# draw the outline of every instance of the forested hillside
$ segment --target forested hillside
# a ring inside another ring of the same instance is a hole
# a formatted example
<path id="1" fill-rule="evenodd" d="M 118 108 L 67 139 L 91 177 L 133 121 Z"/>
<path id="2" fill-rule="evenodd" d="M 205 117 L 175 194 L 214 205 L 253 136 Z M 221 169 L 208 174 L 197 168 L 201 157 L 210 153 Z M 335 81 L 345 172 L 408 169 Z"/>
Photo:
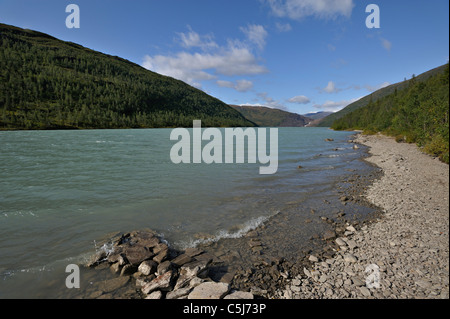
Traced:
<path id="1" fill-rule="evenodd" d="M 375 101 L 370 101 L 368 105 L 352 112 L 337 120 L 332 124 L 332 128 L 337 130 L 356 129 L 364 130 L 368 133 L 381 132 L 392 136 L 396 136 L 397 140 L 415 143 L 423 147 L 427 153 L 440 157 L 444 162 L 449 163 L 449 65 L 447 64 L 442 72 L 436 74 L 423 81 L 417 81 L 415 77 L 408 81 L 408 86 L 402 90 L 396 90 L 392 93 Z"/>
<path id="2" fill-rule="evenodd" d="M 370 101 L 374 102 L 379 99 L 398 91 L 402 90 L 409 87 L 409 80 L 405 79 L 405 80 L 401 82 L 393 84 L 378 90 L 368 95 L 349 105 L 343 109 L 324 118 L 319 121 L 316 126 L 326 127 L 330 127 L 334 122 L 347 114 L 355 110 L 368 105 Z M 423 73 L 417 76 L 414 76 L 414 81 L 418 82 L 422 82 L 427 80 L 431 77 L 437 74 L 444 72 L 446 64 Z"/>
<path id="3" fill-rule="evenodd" d="M 125 60 L 88 49 L 73 43 L 61 41 L 43 33 L 22 29 L 0 23 L 0 129 L 59 129 L 82 128 L 139 128 L 192 126 L 192 119 L 202 119 L 202 126 L 255 126 L 238 112 L 224 103 L 185 83 L 147 70 L 138 65 Z"/>

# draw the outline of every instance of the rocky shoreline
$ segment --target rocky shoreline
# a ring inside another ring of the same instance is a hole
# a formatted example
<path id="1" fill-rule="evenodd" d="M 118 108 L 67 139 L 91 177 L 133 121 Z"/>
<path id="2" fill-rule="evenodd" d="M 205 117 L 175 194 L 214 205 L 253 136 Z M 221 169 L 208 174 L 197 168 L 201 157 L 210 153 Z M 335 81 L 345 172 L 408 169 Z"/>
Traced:
<path id="1" fill-rule="evenodd" d="M 279 223 L 288 218 L 281 212 L 267 222 L 237 239 L 230 239 L 203 245 L 181 251 L 170 247 L 166 241 L 151 230 L 142 230 L 116 236 L 104 244 L 88 266 L 97 270 L 109 270 L 115 277 L 104 280 L 92 286 L 84 297 L 91 298 L 206 299 L 234 298 L 239 299 L 315 299 L 374 298 L 384 299 L 409 298 L 449 298 L 449 251 L 448 166 L 423 154 L 413 145 L 397 143 L 392 139 L 381 136 L 359 136 L 350 142 L 357 149 L 369 145 L 371 157 L 364 159 L 376 168 L 367 174 L 350 174 L 347 179 L 338 184 L 336 194 L 338 206 L 325 203 L 333 213 L 323 217 L 323 211 L 311 211 L 306 223 L 314 221 L 324 226 L 322 233 L 311 236 L 310 240 L 314 249 L 300 250 L 295 260 L 276 253 L 269 246 L 278 244 L 268 242 L 270 230 L 279 232 Z M 371 208 L 362 217 L 353 211 L 364 207 Z M 337 210 L 331 207 L 345 207 Z"/>
<path id="2" fill-rule="evenodd" d="M 189 248 L 182 252 L 169 247 L 157 233 L 151 230 L 143 230 L 119 235 L 104 244 L 97 254 L 85 265 L 90 268 L 104 269 L 109 268 L 111 272 L 118 275 L 116 278 L 105 280 L 92 291 L 89 298 L 114 298 L 113 293 L 133 281 L 136 288 L 133 294 L 133 287 L 128 292 L 128 298 L 159 299 L 253 299 L 253 294 L 246 292 L 232 290 L 228 283 L 220 282 L 215 282 L 208 277 L 209 269 L 214 257 L 199 248 Z"/>
<path id="3" fill-rule="evenodd" d="M 354 141 L 369 146 L 371 155 L 367 160 L 383 169 L 385 175 L 375 182 L 365 193 L 365 197 L 373 204 L 383 208 L 384 214 L 377 223 L 356 229 L 348 228 L 349 232 L 335 239 L 336 253 L 333 258 L 310 256 L 311 266 L 305 268 L 282 289 L 278 290 L 273 297 L 283 299 L 341 299 L 345 298 L 402 299 L 424 298 L 431 299 L 449 299 L 449 166 L 420 152 L 415 145 L 397 143 L 394 139 L 382 136 L 360 136 Z"/>
<path id="4" fill-rule="evenodd" d="M 331 198 L 324 199 L 321 208 L 307 212 L 304 222 L 309 227 L 316 223 L 321 231 L 312 234 L 304 249 L 293 249 L 296 253 L 295 259 L 287 256 L 285 251 L 277 251 L 273 249 L 285 237 L 279 237 L 280 230 L 285 228 L 291 222 L 288 215 L 281 212 L 259 227 L 238 238 L 222 240 L 182 251 L 172 248 L 152 230 L 136 231 L 126 234 L 120 234 L 108 239 L 88 266 L 97 270 L 110 270 L 117 276 L 92 285 L 81 298 L 188 298 L 197 285 L 206 283 L 210 286 L 219 283 L 216 288 L 228 290 L 221 298 L 233 292 L 242 299 L 251 298 L 274 298 L 295 297 L 297 294 L 279 293 L 285 287 L 296 283 L 305 273 L 304 269 L 312 269 L 316 260 L 331 260 L 342 249 L 335 239 L 352 235 L 358 230 L 378 220 L 382 212 L 363 197 L 361 193 L 382 176 L 382 171 L 375 167 L 369 172 L 364 173 L 349 168 L 350 173 L 346 180 L 340 181 L 336 186 L 334 204 Z M 133 254 L 133 250 L 141 250 L 142 256 L 138 262 L 126 255 Z M 188 281 L 180 277 L 187 272 L 192 276 Z M 201 261 L 201 269 L 191 269 L 199 266 Z M 298 288 L 294 285 L 294 292 L 298 292 Z M 316 273 L 312 272 L 311 277 L 315 277 Z M 317 279 L 324 281 L 325 276 Z M 292 236 L 287 232 L 286 236 Z"/>

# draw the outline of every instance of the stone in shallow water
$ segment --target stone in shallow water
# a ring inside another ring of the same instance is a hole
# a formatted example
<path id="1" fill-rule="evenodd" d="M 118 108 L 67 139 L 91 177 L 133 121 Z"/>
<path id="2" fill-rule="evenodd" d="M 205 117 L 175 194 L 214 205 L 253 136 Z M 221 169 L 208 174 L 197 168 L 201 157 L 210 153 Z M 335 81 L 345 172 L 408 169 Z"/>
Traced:
<path id="1" fill-rule="evenodd" d="M 120 277 L 116 278 L 104 281 L 100 284 L 100 288 L 103 292 L 107 293 L 115 291 L 123 287 L 129 282 L 130 278 L 131 277 Z"/>

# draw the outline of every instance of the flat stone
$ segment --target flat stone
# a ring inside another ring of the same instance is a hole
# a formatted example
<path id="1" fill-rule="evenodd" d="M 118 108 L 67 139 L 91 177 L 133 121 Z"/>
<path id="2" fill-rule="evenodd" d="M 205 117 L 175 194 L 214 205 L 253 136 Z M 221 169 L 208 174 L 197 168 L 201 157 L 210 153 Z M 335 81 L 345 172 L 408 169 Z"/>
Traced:
<path id="1" fill-rule="evenodd" d="M 154 256 L 154 253 L 147 248 L 140 246 L 131 246 L 133 247 L 128 247 L 124 249 L 124 252 L 125 256 L 129 263 L 135 266 L 139 266 L 143 261 L 150 259 Z"/>
<path id="2" fill-rule="evenodd" d="M 358 247 L 356 242 L 353 240 L 349 240 L 348 239 L 347 244 L 350 249 L 354 249 Z"/>
<path id="3" fill-rule="evenodd" d="M 153 237 L 149 238 L 141 239 L 138 241 L 138 245 L 141 246 L 148 248 L 152 248 L 160 244 L 160 240 L 156 237 Z"/>
<path id="4" fill-rule="evenodd" d="M 145 299 L 161 299 L 162 297 L 162 292 L 160 291 L 155 291 L 153 292 L 146 297 Z"/>
<path id="5" fill-rule="evenodd" d="M 161 263 L 167 259 L 169 255 L 169 249 L 167 248 L 158 252 L 158 254 L 153 258 L 153 262 L 154 261 L 158 263 Z"/>
<path id="6" fill-rule="evenodd" d="M 167 292 L 166 299 L 178 299 L 185 296 L 189 295 L 189 294 L 192 290 L 192 288 L 188 287 L 187 288 L 183 288 L 172 291 L 168 293 Z"/>
<path id="7" fill-rule="evenodd" d="M 346 262 L 353 263 L 357 262 L 357 260 L 355 256 L 351 254 L 345 254 L 344 257 L 344 261 Z"/>
<path id="8" fill-rule="evenodd" d="M 346 229 L 347 231 L 356 232 L 356 230 L 353 226 L 350 226 L 346 227 Z"/>
<path id="9" fill-rule="evenodd" d="M 363 281 L 358 278 L 354 277 L 353 279 L 352 277 L 352 281 L 355 286 L 360 287 L 365 285 L 365 283 Z"/>
<path id="10" fill-rule="evenodd" d="M 168 249 L 168 248 L 167 244 L 163 243 L 161 243 L 159 244 L 154 247 L 153 246 L 153 251 L 156 255 L 157 254 L 162 251 Z"/>
<path id="11" fill-rule="evenodd" d="M 252 293 L 248 292 L 236 291 L 224 297 L 223 299 L 254 299 L 254 297 Z"/>
<path id="12" fill-rule="evenodd" d="M 202 276 L 203 273 L 207 271 L 210 260 L 208 259 L 209 260 L 197 261 L 196 261 L 183 265 L 180 270 L 180 274 L 174 289 L 178 289 L 183 287 L 187 285 L 195 278 L 198 276 Z"/>
<path id="13" fill-rule="evenodd" d="M 303 268 L 303 270 L 304 274 L 308 277 L 312 277 L 312 276 L 309 270 L 305 268 Z"/>
<path id="14" fill-rule="evenodd" d="M 174 264 L 180 267 L 181 266 L 192 261 L 193 259 L 192 257 L 186 254 L 183 254 L 170 261 Z"/>
<path id="15" fill-rule="evenodd" d="M 334 241 L 340 246 L 346 246 L 346 242 L 342 239 L 340 238 L 338 238 Z"/>
<path id="16" fill-rule="evenodd" d="M 166 290 L 170 287 L 170 283 L 172 279 L 172 271 L 169 271 L 164 274 L 160 276 L 159 276 L 149 283 L 142 287 L 142 291 L 144 294 L 148 294 L 156 290 Z"/>
<path id="17" fill-rule="evenodd" d="M 148 261 L 144 261 L 139 265 L 138 270 L 141 273 L 146 276 L 156 272 L 158 265 L 155 261 L 151 260 L 146 260 Z"/>
<path id="18" fill-rule="evenodd" d="M 201 284 L 194 288 L 192 292 L 189 294 L 188 299 L 220 299 L 224 297 L 228 292 L 230 288 L 229 284 L 224 283 L 206 282 Z"/>
<path id="19" fill-rule="evenodd" d="M 419 280 L 415 282 L 418 286 L 424 289 L 428 289 L 432 287 L 432 284 L 430 282 L 423 280 Z"/>
<path id="20" fill-rule="evenodd" d="M 327 281 L 328 280 L 328 276 L 327 276 L 323 274 L 321 277 L 320 275 L 319 282 L 323 283 Z"/>
<path id="21" fill-rule="evenodd" d="M 309 261 L 314 262 L 318 262 L 319 261 L 318 258 L 312 255 L 310 255 L 309 260 Z"/>
<path id="22" fill-rule="evenodd" d="M 371 296 L 371 293 L 369 289 L 363 286 L 364 287 L 361 287 L 359 288 L 361 293 L 364 295 L 362 296 L 369 297 Z"/>
<path id="23" fill-rule="evenodd" d="M 198 248 L 187 248 L 185 252 L 185 254 L 191 257 L 194 257 L 200 255 L 204 253 L 204 251 Z"/>

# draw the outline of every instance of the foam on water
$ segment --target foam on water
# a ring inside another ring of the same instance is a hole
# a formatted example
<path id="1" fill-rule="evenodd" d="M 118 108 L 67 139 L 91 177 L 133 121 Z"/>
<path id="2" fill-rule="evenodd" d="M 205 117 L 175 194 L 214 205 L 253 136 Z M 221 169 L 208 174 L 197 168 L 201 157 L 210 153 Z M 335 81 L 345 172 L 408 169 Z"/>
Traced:
<path id="1" fill-rule="evenodd" d="M 201 244 L 207 244 L 219 241 L 221 239 L 230 239 L 243 237 L 245 235 L 249 232 L 259 227 L 269 220 L 272 217 L 278 214 L 279 212 L 271 216 L 262 216 L 251 220 L 247 222 L 243 225 L 236 231 L 232 231 L 222 230 L 212 236 L 208 238 L 195 239 L 191 239 L 186 241 L 178 242 L 174 243 L 175 246 L 184 249 L 196 247 Z"/>

